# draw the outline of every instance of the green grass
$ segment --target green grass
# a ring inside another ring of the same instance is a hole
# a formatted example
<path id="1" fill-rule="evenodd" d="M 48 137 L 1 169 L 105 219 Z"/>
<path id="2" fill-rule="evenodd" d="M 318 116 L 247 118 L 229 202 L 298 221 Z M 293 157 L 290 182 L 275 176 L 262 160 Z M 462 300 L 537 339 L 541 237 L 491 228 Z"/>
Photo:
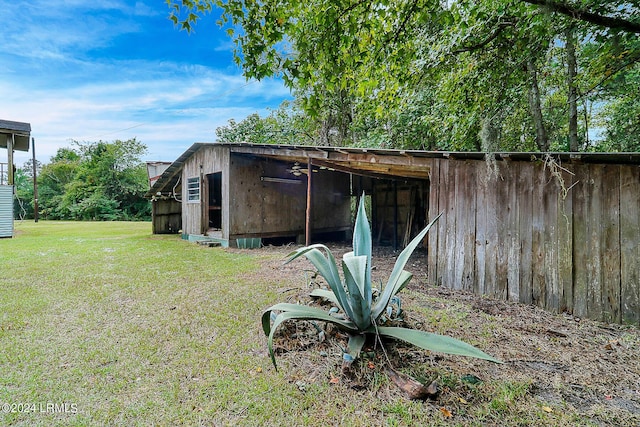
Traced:
<path id="1" fill-rule="evenodd" d="M 0 239 L 0 404 L 28 405 L 28 412 L 0 412 L 0 425 L 48 426 L 157 425 L 299 425 L 392 426 L 421 425 L 572 425 L 558 410 L 549 416 L 529 394 L 527 383 L 493 381 L 473 386 L 460 381 L 460 373 L 424 371 L 424 377 L 437 376 L 445 389 L 442 402 L 412 402 L 403 397 L 381 371 L 373 371 L 367 387 L 357 388 L 345 380 L 333 385 L 328 379 L 339 374 L 340 359 L 334 347 L 329 357 L 318 356 L 317 348 L 303 353 L 279 356 L 280 371 L 276 372 L 271 365 L 259 321 L 263 309 L 284 300 L 283 283 L 276 273 L 261 271 L 261 257 L 281 256 L 264 251 L 254 252 L 201 247 L 174 236 L 153 236 L 149 223 L 40 222 L 16 223 L 17 235 L 12 239 Z M 455 323 L 465 323 L 464 315 L 441 311 L 429 321 L 436 327 L 450 328 Z M 313 376 L 306 365 L 295 364 L 301 354 L 311 359 Z M 441 406 L 453 409 L 453 418 L 444 417 Z M 458 398 L 463 396 L 469 402 L 461 405 Z"/>
<path id="2" fill-rule="evenodd" d="M 268 360 L 254 356 L 264 348 L 257 320 L 261 311 L 275 296 L 268 290 L 273 281 L 251 283 L 242 279 L 242 274 L 257 269 L 255 260 L 243 255 L 202 248 L 171 236 L 151 236 L 149 223 L 109 223 L 42 222 L 17 224 L 17 238 L 0 240 L 0 349 L 0 402 L 22 404 L 73 403 L 77 409 L 77 414 L 19 413 L 0 412 L 0 424 L 14 423 L 28 425 L 105 425 L 196 424 L 201 420 L 230 421 L 229 413 L 237 412 L 237 417 L 247 416 L 247 408 L 259 394 L 291 400 L 285 390 L 271 394 L 272 381 L 264 373 L 245 381 L 258 368 L 268 369 Z M 270 407 L 267 403 L 249 413 L 256 418 Z"/>

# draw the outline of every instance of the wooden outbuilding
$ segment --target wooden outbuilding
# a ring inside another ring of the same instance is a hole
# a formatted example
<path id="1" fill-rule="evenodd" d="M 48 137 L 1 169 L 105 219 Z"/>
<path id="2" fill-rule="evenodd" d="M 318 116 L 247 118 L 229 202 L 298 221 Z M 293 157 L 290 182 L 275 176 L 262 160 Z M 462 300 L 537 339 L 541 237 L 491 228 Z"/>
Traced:
<path id="1" fill-rule="evenodd" d="M 153 202 L 153 233 L 181 232 L 186 240 L 218 239 L 225 245 L 244 244 L 246 240 L 262 239 L 263 243 L 291 241 L 310 243 L 322 240 L 350 239 L 354 201 L 364 192 L 368 198 L 374 243 L 401 248 L 435 216 L 445 212 L 426 239 L 429 283 L 540 306 L 549 310 L 607 321 L 640 324 L 640 153 L 460 153 L 356 148 L 196 143 L 171 164 L 154 183 L 147 195 Z"/>

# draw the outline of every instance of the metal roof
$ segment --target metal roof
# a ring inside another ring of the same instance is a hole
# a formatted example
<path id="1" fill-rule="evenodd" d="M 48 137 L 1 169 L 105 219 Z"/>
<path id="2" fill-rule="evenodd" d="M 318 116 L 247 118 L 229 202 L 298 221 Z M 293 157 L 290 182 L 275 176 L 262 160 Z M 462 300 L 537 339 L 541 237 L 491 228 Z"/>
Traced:
<path id="1" fill-rule="evenodd" d="M 0 143 L 0 147 L 7 148 L 8 144 L 7 139 L 13 135 L 14 141 L 14 150 L 23 151 L 29 151 L 29 142 L 31 129 L 31 125 L 27 123 L 4 120 L 0 120 Z"/>
<path id="2" fill-rule="evenodd" d="M 145 196 L 152 197 L 159 192 L 171 188 L 177 183 L 184 162 L 203 147 L 228 147 L 231 153 L 262 158 L 269 158 L 289 162 L 297 162 L 306 164 L 311 161 L 314 165 L 327 167 L 343 172 L 382 178 L 429 179 L 430 158 L 442 158 L 468 160 L 485 160 L 486 152 L 456 152 L 365 148 L 282 145 L 239 143 L 195 143 L 164 171 Z M 493 154 L 498 161 L 543 161 L 547 155 L 562 162 L 629 164 L 640 164 L 640 153 L 583 153 L 555 152 L 551 153 L 517 152 L 499 152 Z"/>

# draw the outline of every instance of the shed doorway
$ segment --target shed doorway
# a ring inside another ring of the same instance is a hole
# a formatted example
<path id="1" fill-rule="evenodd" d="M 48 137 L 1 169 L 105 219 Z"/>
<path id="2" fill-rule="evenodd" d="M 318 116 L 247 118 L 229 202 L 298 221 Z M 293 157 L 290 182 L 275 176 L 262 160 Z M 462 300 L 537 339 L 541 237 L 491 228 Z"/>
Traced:
<path id="1" fill-rule="evenodd" d="M 207 175 L 208 193 L 208 224 L 210 230 L 221 230 L 222 226 L 222 172 L 219 172 Z"/>

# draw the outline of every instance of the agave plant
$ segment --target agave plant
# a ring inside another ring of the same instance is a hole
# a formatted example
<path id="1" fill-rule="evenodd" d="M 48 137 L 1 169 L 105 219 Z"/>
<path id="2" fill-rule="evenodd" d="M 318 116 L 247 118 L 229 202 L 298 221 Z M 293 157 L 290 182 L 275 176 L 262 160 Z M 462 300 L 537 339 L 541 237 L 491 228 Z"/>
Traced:
<path id="1" fill-rule="evenodd" d="M 349 335 L 347 348 L 343 354 L 344 364 L 349 365 L 358 357 L 368 335 L 398 339 L 431 351 L 478 358 L 500 363 L 497 359 L 470 345 L 454 338 L 418 330 L 397 327 L 383 326 L 381 321 L 398 292 L 402 290 L 412 278 L 412 274 L 404 270 L 405 265 L 413 252 L 427 234 L 429 230 L 442 214 L 433 219 L 408 245 L 399 255 L 385 287 L 379 292 L 374 292 L 371 279 L 372 259 L 372 248 L 371 231 L 364 207 L 364 196 L 360 202 L 355 224 L 353 238 L 353 251 L 345 254 L 342 261 L 342 278 L 339 273 L 335 259 L 329 249 L 324 245 L 316 244 L 301 248 L 288 255 L 288 262 L 304 255 L 315 267 L 328 284 L 330 290 L 315 289 L 310 295 L 325 298 L 336 307 L 328 312 L 322 309 L 305 305 L 285 303 L 275 304 L 262 314 L 262 325 L 264 333 L 268 336 L 268 349 L 273 365 L 277 369 L 273 346 L 273 339 L 276 329 L 286 320 L 307 320 L 331 322 Z"/>

